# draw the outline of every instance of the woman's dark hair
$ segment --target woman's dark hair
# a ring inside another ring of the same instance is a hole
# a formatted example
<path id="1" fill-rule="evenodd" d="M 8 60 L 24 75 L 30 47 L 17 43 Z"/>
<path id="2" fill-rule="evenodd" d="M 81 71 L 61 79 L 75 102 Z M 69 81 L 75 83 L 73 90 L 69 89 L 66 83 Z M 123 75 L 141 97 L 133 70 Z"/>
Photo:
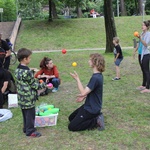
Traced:
<path id="1" fill-rule="evenodd" d="M 41 61 L 39 67 L 42 68 L 46 68 L 46 66 L 49 62 L 50 60 L 51 62 L 51 59 L 47 57 L 44 57 Z"/>
<path id="2" fill-rule="evenodd" d="M 150 20 L 146 21 L 143 22 L 148 29 L 149 29 L 150 25 Z"/>
<path id="3" fill-rule="evenodd" d="M 19 49 L 17 53 L 17 57 L 19 62 L 23 60 L 24 58 L 28 58 L 32 53 L 33 52 L 25 48 L 20 48 L 22 49 Z"/>

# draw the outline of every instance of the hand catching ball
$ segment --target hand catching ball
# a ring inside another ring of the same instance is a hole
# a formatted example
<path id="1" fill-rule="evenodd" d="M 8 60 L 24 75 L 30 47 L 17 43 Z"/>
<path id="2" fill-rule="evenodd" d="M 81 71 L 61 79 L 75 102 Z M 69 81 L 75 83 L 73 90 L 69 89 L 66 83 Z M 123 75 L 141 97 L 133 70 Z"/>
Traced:
<path id="1" fill-rule="evenodd" d="M 74 61 L 72 64 L 73 67 L 76 67 L 77 65 L 76 61 L 75 63 Z"/>
<path id="2" fill-rule="evenodd" d="M 139 33 L 136 31 L 135 30 L 134 35 L 135 37 L 139 37 Z"/>

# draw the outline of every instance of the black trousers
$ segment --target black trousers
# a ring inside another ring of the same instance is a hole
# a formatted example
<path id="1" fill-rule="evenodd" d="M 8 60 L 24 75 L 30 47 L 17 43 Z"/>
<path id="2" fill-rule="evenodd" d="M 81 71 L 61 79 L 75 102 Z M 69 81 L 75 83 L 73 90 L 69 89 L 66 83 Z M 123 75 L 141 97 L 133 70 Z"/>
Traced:
<path id="1" fill-rule="evenodd" d="M 10 61 L 10 56 L 9 56 L 5 58 L 4 67 L 4 69 L 8 70 L 9 69 Z"/>
<path id="2" fill-rule="evenodd" d="M 31 135 L 34 131 L 36 131 L 35 127 L 34 129 L 35 115 L 35 107 L 28 109 L 22 109 L 23 121 L 23 131 L 26 135 L 27 136 Z"/>
<path id="3" fill-rule="evenodd" d="M 70 123 L 69 122 L 68 129 L 71 131 L 80 131 L 88 129 L 94 129 L 92 128 L 96 127 L 97 123 L 97 116 L 101 113 L 97 114 L 92 114 L 87 111 L 84 109 L 84 105 L 83 105 L 77 109 L 70 115 L 68 119 L 69 119 Z"/>
<path id="4" fill-rule="evenodd" d="M 142 86 L 146 86 L 147 89 L 150 89 L 150 54 L 146 54 L 148 55 L 144 55 L 142 61 L 141 67 L 143 71 L 143 81 Z"/>
<path id="5" fill-rule="evenodd" d="M 0 108 L 3 108 L 4 100 L 3 94 L 0 92 Z"/>

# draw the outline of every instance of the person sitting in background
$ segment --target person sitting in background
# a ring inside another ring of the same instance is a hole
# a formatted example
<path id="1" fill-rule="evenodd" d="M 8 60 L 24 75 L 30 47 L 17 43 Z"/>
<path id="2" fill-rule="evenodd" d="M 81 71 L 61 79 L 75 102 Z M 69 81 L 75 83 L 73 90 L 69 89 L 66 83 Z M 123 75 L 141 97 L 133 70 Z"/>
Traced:
<path id="1" fill-rule="evenodd" d="M 4 70 L 3 65 L 5 58 L 6 53 L 5 52 L 1 47 L 0 50 L 0 108 L 3 108 L 4 100 L 4 94 L 8 86 L 8 79 L 9 81 L 5 68 Z"/>
<path id="2" fill-rule="evenodd" d="M 2 40 L 2 33 L 0 33 L 0 47 L 5 50 L 6 55 L 5 56 L 5 61 L 3 65 L 4 65 L 4 69 L 8 70 L 9 68 L 10 62 L 10 58 L 11 52 L 9 47 L 7 43 L 5 42 L 7 41 Z"/>
<path id="3" fill-rule="evenodd" d="M 96 14 L 95 10 L 93 8 L 90 12 L 90 14 Z"/>
<path id="4" fill-rule="evenodd" d="M 53 88 L 52 92 L 57 92 L 59 87 L 60 83 L 59 73 L 56 65 L 54 65 L 52 59 L 48 58 L 49 57 L 45 57 L 41 60 L 40 64 L 40 68 L 42 68 L 35 74 L 35 78 L 38 78 L 39 80 L 41 79 L 48 84 L 48 83 L 52 83 L 54 88 Z"/>

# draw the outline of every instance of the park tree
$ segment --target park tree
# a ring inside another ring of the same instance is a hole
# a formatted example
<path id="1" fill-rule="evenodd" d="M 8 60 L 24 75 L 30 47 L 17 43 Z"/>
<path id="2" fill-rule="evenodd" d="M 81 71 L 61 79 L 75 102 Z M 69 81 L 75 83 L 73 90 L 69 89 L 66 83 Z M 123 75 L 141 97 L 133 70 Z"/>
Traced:
<path id="1" fill-rule="evenodd" d="M 126 16 L 127 15 L 126 11 L 125 2 L 124 0 L 120 0 L 120 6 L 121 12 L 121 16 Z"/>
<path id="2" fill-rule="evenodd" d="M 104 16 L 105 21 L 105 25 L 106 39 L 106 48 L 105 52 L 107 53 L 109 52 L 113 52 L 113 48 L 114 46 L 112 42 L 113 41 L 113 37 L 117 36 L 115 24 L 112 5 L 112 0 L 105 0 L 104 3 L 104 14 L 105 18 Z"/>

